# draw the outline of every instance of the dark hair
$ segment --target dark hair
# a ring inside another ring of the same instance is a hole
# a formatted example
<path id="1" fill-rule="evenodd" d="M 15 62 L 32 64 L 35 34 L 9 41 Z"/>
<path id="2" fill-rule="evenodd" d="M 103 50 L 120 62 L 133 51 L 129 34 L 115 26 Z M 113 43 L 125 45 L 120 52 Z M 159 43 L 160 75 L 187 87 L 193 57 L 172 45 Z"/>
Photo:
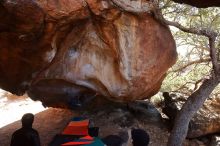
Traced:
<path id="1" fill-rule="evenodd" d="M 140 129 L 132 129 L 131 134 L 133 142 L 133 146 L 148 146 L 149 142 L 149 135 L 144 130 Z"/>
<path id="2" fill-rule="evenodd" d="M 105 144 L 108 146 L 121 146 L 123 142 L 123 139 L 120 137 L 116 135 L 110 135 L 102 139 L 102 140 L 104 143 Z"/>
<path id="3" fill-rule="evenodd" d="M 32 126 L 34 119 L 34 115 L 31 113 L 27 113 L 23 115 L 21 120 L 22 124 L 22 127 L 32 127 Z"/>
<path id="4" fill-rule="evenodd" d="M 167 92 L 163 92 L 163 96 L 165 97 L 169 97 L 169 93 Z"/>

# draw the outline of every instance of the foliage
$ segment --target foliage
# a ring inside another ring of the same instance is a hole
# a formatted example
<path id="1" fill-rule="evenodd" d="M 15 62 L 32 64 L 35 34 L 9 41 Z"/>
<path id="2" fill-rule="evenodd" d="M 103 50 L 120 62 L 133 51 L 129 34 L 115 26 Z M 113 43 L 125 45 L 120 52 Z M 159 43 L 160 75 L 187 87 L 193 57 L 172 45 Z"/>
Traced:
<path id="1" fill-rule="evenodd" d="M 205 37 L 183 32 L 178 29 L 171 27 L 171 30 L 177 45 L 177 49 L 179 57 L 177 62 L 170 70 L 166 78 L 163 83 L 161 90 L 162 91 L 174 92 L 178 92 L 187 95 L 191 95 L 191 93 L 195 91 L 201 84 L 204 78 L 206 78 L 210 74 L 212 67 L 211 60 L 209 54 L 209 46 L 208 39 Z M 186 5 L 173 3 L 172 1 L 168 0 L 161 1 L 160 6 L 162 10 L 163 15 L 167 20 L 177 22 L 187 28 L 202 28 L 209 29 L 213 30 L 219 34 L 220 34 L 220 8 L 214 8 L 216 7 L 211 8 L 201 9 L 193 7 Z M 214 94 L 220 94 L 220 86 L 215 90 Z M 216 42 L 219 42 L 216 47 L 219 48 L 220 46 L 220 39 L 218 36 Z"/>

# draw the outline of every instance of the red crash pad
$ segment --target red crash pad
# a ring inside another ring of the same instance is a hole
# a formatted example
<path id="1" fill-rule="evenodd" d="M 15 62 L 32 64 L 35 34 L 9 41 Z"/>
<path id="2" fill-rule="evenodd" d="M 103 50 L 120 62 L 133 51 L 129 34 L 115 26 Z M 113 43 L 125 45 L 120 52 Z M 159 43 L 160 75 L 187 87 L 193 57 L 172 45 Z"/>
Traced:
<path id="1" fill-rule="evenodd" d="M 88 132 L 89 120 L 84 120 L 80 121 L 71 121 L 67 126 L 62 133 L 64 135 L 88 135 Z"/>
<path id="2" fill-rule="evenodd" d="M 83 142 L 79 141 L 77 142 L 70 142 L 62 144 L 62 146 L 79 146 L 89 144 L 90 144 L 94 141 L 81 141 Z"/>

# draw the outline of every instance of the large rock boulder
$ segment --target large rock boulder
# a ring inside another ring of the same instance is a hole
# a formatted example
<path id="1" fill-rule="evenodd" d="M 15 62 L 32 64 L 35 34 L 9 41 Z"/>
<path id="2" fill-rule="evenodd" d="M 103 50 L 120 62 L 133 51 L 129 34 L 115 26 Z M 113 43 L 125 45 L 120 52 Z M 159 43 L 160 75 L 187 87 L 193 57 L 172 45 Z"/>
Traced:
<path id="1" fill-rule="evenodd" d="M 168 27 L 161 24 L 157 21 L 151 13 L 144 13 L 134 14 L 124 11 L 109 0 L 55 0 L 17 0 L 13 1 L 7 0 L 2 0 L 0 6 L 0 87 L 15 94 L 22 94 L 27 91 L 33 100 L 41 100 L 47 106 L 58 106 L 73 105 L 77 102 L 75 98 L 79 99 L 79 102 L 84 102 L 88 98 L 93 97 L 98 94 L 108 98 L 114 101 L 124 102 L 148 98 L 157 93 L 169 67 L 175 63 L 177 55 L 174 41 L 172 36 Z M 141 1 L 131 2 L 138 6 L 141 5 Z"/>

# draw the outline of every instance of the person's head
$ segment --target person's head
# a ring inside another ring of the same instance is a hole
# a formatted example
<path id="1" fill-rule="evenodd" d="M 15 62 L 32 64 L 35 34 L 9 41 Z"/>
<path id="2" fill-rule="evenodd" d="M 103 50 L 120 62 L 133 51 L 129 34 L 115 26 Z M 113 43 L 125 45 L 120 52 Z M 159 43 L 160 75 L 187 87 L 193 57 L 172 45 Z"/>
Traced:
<path id="1" fill-rule="evenodd" d="M 169 97 L 169 93 L 167 92 L 163 92 L 163 97 Z"/>
<path id="2" fill-rule="evenodd" d="M 31 113 L 27 113 L 23 115 L 21 120 L 22 124 L 22 127 L 32 127 L 32 126 L 34 119 L 34 115 Z"/>
<path id="3" fill-rule="evenodd" d="M 144 130 L 140 129 L 132 129 L 131 133 L 133 146 L 148 146 L 149 142 L 149 136 Z"/>
<path id="4" fill-rule="evenodd" d="M 106 137 L 101 140 L 108 146 L 122 146 L 123 140 L 120 136 L 116 135 L 110 135 Z"/>

